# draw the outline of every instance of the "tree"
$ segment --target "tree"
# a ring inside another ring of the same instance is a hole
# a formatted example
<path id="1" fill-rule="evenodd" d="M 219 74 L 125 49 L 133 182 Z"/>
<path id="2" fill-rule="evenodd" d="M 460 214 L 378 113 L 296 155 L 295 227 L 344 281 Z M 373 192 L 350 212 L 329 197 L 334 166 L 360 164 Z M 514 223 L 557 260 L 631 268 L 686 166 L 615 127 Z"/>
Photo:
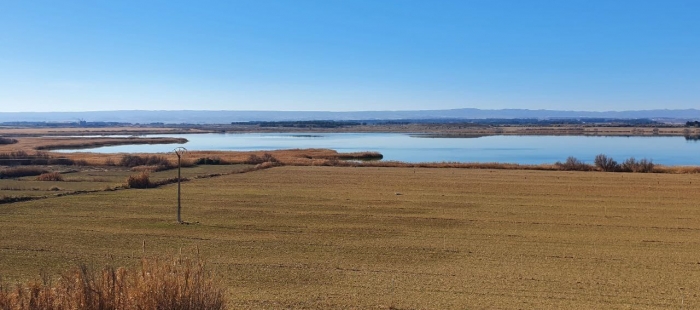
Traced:
<path id="1" fill-rule="evenodd" d="M 604 154 L 600 154 L 595 157 L 595 158 L 594 162 L 595 166 L 604 171 L 608 172 L 612 172 L 619 171 L 620 167 L 618 163 L 610 157 L 609 157 Z"/>

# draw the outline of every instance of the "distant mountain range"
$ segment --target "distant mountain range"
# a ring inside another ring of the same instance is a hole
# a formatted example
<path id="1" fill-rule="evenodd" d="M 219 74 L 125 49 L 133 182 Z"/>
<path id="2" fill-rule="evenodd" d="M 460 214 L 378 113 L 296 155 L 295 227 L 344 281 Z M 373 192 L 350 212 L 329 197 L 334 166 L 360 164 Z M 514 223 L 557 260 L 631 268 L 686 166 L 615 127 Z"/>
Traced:
<path id="1" fill-rule="evenodd" d="M 563 118 L 577 118 L 646 119 L 661 120 L 665 119 L 682 120 L 700 120 L 700 110 L 696 109 L 672 110 L 665 109 L 625 111 L 606 111 L 602 112 L 516 109 L 487 110 L 468 108 L 462 109 L 434 110 L 390 111 L 327 112 L 317 111 L 197 111 L 193 110 L 161 111 L 133 110 L 111 111 L 71 112 L 0 112 L 0 122 L 75 122 L 82 120 L 89 122 L 117 122 L 146 124 L 151 123 L 227 124 L 233 122 L 262 121 L 294 121 L 317 120 L 404 120 L 427 119 L 478 119 L 501 118 L 505 119 L 518 118 L 550 119 Z"/>

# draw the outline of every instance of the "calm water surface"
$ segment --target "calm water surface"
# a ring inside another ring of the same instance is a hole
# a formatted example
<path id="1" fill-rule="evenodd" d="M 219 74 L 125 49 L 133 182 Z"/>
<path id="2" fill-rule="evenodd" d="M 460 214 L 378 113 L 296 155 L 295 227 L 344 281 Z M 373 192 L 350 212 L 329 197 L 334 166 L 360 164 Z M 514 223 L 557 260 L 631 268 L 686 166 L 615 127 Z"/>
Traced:
<path id="1" fill-rule="evenodd" d="M 307 148 L 327 148 L 343 152 L 374 151 L 382 153 L 385 160 L 412 162 L 501 162 L 527 164 L 553 163 L 557 161 L 563 161 L 569 156 L 574 156 L 581 160 L 591 163 L 597 154 L 603 153 L 614 158 L 619 162 L 630 157 L 652 159 L 655 163 L 671 165 L 700 165 L 700 141 L 687 140 L 683 137 L 598 137 L 576 136 L 491 136 L 475 138 L 428 138 L 399 133 L 248 133 L 244 134 L 195 134 L 173 135 L 151 135 L 147 137 L 182 137 L 189 140 L 187 144 L 151 145 L 132 145 L 105 147 L 86 150 L 73 150 L 65 152 L 86 151 L 107 153 L 134 152 L 155 153 L 172 151 L 176 146 L 183 146 L 189 150 L 215 150 L 238 151 Z"/>

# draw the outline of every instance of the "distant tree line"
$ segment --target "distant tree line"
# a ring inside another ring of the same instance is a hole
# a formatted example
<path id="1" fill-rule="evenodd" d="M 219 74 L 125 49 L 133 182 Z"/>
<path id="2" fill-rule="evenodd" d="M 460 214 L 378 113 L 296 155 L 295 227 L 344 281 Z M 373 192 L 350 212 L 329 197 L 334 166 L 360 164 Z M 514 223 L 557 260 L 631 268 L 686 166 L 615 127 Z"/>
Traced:
<path id="1" fill-rule="evenodd" d="M 366 125 L 397 125 L 420 124 L 445 124 L 467 126 L 497 126 L 501 125 L 506 126 L 510 125 L 521 126 L 546 126 L 569 125 L 589 125 L 629 127 L 634 126 L 645 126 L 660 125 L 660 123 L 650 119 L 622 119 L 600 118 L 551 118 L 547 119 L 525 118 L 492 118 L 484 119 L 444 118 L 437 119 L 431 118 L 429 119 L 376 120 L 360 120 L 344 121 L 322 120 L 298 121 L 264 121 L 242 122 L 232 122 L 233 125 L 269 127 L 310 128 L 331 128 Z"/>
<path id="2" fill-rule="evenodd" d="M 573 171 L 591 171 L 598 170 L 608 172 L 634 172 L 649 173 L 654 171 L 655 164 L 650 160 L 646 159 L 636 160 L 633 156 L 620 163 L 619 163 L 612 158 L 604 154 L 598 154 L 594 160 L 594 165 L 587 164 L 572 156 L 568 157 L 565 162 L 558 162 L 554 164 L 562 170 Z"/>
<path id="3" fill-rule="evenodd" d="M 685 126 L 688 127 L 700 127 L 700 121 L 688 121 Z"/>
<path id="4" fill-rule="evenodd" d="M 249 122 L 232 122 L 231 125 L 244 125 L 248 126 L 271 127 L 301 128 L 333 128 L 365 125 L 366 123 L 351 121 L 343 121 L 321 120 L 315 120 L 313 121 L 271 121 Z"/>
<path id="5" fill-rule="evenodd" d="M 626 127 L 633 126 L 638 126 L 659 125 L 660 123 L 650 119 L 621 119 L 599 118 L 550 118 L 546 119 L 528 118 L 489 118 L 485 119 L 418 119 L 375 121 L 373 122 L 380 125 L 384 124 L 388 125 L 401 124 L 451 124 L 469 126 L 487 125 L 488 126 L 506 125 L 525 126 L 545 126 L 568 125 L 598 125 Z"/>
<path id="6" fill-rule="evenodd" d="M 108 127 L 127 126 L 132 125 L 131 123 L 113 122 L 88 122 L 83 120 L 76 122 L 4 122 L 0 123 L 0 125 L 5 126 L 15 126 L 30 127 L 49 128 L 72 127 L 86 127 L 90 128 L 101 127 Z"/>

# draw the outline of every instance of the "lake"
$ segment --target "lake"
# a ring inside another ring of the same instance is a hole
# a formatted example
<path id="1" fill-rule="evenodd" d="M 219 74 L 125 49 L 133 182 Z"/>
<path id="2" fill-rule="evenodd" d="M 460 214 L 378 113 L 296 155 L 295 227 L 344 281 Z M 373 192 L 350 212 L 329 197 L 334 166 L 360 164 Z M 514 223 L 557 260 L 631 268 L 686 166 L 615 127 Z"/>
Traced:
<path id="1" fill-rule="evenodd" d="M 529 164 L 553 163 L 557 161 L 565 161 L 569 155 L 592 164 L 595 155 L 603 153 L 620 162 L 630 157 L 651 159 L 655 163 L 669 165 L 700 165 L 700 141 L 688 140 L 684 137 L 617 137 L 585 136 L 490 136 L 471 138 L 422 137 L 403 133 L 268 133 L 212 134 L 148 135 L 144 137 L 183 137 L 190 141 L 184 145 L 134 145 L 115 146 L 78 150 L 67 150 L 61 152 L 92 152 L 109 153 L 132 152 L 152 153 L 169 152 L 178 146 L 182 146 L 190 150 L 211 150 L 234 151 L 267 150 L 303 148 L 326 148 L 344 152 L 373 151 L 382 153 L 386 161 L 423 162 L 495 162 Z"/>

